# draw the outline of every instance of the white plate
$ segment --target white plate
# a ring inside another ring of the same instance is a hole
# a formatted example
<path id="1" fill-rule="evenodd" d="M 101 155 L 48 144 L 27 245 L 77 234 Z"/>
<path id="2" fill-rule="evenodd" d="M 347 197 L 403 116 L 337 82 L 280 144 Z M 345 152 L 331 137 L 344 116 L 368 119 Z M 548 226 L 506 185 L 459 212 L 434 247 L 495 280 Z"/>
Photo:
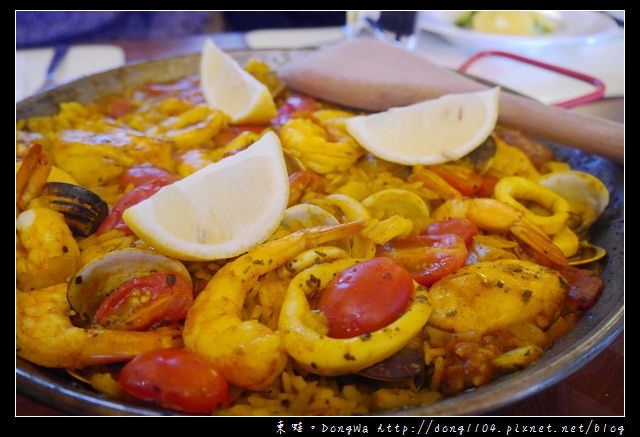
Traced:
<path id="1" fill-rule="evenodd" d="M 536 36 L 516 36 L 485 33 L 459 27 L 453 23 L 462 11 L 422 11 L 419 24 L 420 28 L 437 34 L 455 44 L 475 49 L 490 50 L 507 50 L 518 51 L 552 45 L 583 44 L 592 44 L 617 34 L 619 30 L 615 21 L 608 15 L 596 12 L 586 11 L 537 11 L 555 23 L 555 29 L 552 33 Z"/>

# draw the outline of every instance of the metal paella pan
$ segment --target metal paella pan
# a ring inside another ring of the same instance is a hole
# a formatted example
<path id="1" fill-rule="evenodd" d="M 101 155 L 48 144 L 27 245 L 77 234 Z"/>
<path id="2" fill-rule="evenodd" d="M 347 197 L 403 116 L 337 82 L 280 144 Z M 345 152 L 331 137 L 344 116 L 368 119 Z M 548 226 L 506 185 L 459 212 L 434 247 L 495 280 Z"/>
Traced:
<path id="1" fill-rule="evenodd" d="M 557 383 L 583 366 L 609 345 L 623 331 L 624 319 L 624 168 L 614 162 L 555 144 L 550 144 L 559 158 L 568 161 L 572 169 L 585 171 L 596 176 L 605 183 L 611 195 L 611 200 L 606 210 L 592 227 L 590 233 L 592 242 L 606 249 L 607 253 L 603 275 L 605 289 L 597 303 L 586 312 L 574 328 L 564 335 L 534 364 L 523 370 L 511 373 L 480 387 L 440 401 L 431 406 L 393 411 L 389 415 L 480 415 L 521 400 Z M 58 112 L 60 102 L 72 101 L 85 103 L 109 94 L 120 93 L 133 86 L 150 81 L 166 81 L 198 73 L 200 54 L 195 54 L 154 60 L 133 64 L 75 80 L 23 100 L 16 105 L 16 119 L 22 119 L 35 116 L 52 115 Z M 16 382 L 18 392 L 44 403 L 73 414 L 104 415 L 176 415 L 180 413 L 139 404 L 133 404 L 116 401 L 94 391 L 71 377 L 63 370 L 41 368 L 16 357 Z M 242 50 L 229 53 L 243 65 L 252 57 L 261 59 L 275 69 L 289 61 L 305 54 L 304 50 Z"/>

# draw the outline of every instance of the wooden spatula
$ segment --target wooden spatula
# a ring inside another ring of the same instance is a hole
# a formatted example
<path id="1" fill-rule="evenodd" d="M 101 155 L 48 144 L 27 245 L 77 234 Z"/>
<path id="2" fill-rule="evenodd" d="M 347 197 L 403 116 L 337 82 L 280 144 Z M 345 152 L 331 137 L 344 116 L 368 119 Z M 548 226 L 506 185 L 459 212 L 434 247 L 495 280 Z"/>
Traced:
<path id="1" fill-rule="evenodd" d="M 290 88 L 337 104 L 374 111 L 379 111 L 398 106 L 403 106 L 448 94 L 485 90 L 488 86 L 467 77 L 439 66 L 422 56 L 374 39 L 354 39 L 331 45 L 289 63 L 280 70 L 279 75 Z M 622 163 L 624 162 L 624 124 L 547 105 L 501 90 L 499 124 L 519 129 L 531 135 L 572 147 Z"/>

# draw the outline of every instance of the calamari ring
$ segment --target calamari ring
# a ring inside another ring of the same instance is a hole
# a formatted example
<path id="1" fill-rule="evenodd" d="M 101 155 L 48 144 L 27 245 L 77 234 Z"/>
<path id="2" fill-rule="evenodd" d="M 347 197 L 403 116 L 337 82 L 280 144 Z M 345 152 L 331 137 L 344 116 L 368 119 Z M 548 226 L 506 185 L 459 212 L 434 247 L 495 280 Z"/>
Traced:
<path id="1" fill-rule="evenodd" d="M 565 228 L 569 218 L 570 206 L 567 200 L 558 194 L 534 181 L 520 176 L 510 176 L 501 179 L 496 185 L 494 189 L 494 195 L 496 199 L 517 208 L 525 213 L 525 216 L 549 235 L 554 235 L 561 231 Z M 534 202 L 540 205 L 552 213 L 548 216 L 534 213 L 516 199 L 522 199 Z"/>
<path id="2" fill-rule="evenodd" d="M 427 322 L 431 314 L 431 308 L 427 301 L 426 289 L 415 282 L 415 288 L 408 308 L 404 314 L 394 322 L 383 328 L 364 335 L 350 338 L 332 338 L 321 334 L 303 323 L 304 315 L 311 310 L 306 295 L 326 286 L 336 273 L 356 264 L 361 260 L 353 258 L 346 258 L 327 263 L 315 265 L 295 276 L 290 284 L 282 306 L 278 330 L 282 336 L 283 344 L 287 352 L 302 367 L 312 373 L 329 376 L 334 376 L 357 372 L 389 357 L 397 352 L 416 336 Z"/>

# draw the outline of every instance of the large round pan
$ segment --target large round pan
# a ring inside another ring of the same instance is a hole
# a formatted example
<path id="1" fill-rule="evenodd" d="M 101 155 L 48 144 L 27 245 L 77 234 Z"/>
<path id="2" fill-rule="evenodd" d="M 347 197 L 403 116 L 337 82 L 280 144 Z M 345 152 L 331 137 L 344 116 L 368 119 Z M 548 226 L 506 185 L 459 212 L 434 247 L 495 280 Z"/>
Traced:
<path id="1" fill-rule="evenodd" d="M 392 415 L 447 416 L 484 414 L 521 400 L 557 383 L 579 369 L 605 348 L 622 332 L 624 323 L 624 174 L 623 167 L 608 160 L 555 144 L 551 144 L 558 156 L 568 161 L 572 168 L 592 173 L 605 183 L 611 194 L 611 204 L 592 228 L 593 242 L 607 250 L 606 265 L 603 275 L 606 287 L 599 300 L 580 320 L 575 328 L 559 339 L 538 362 L 523 370 L 505 376 L 477 389 L 470 390 L 427 407 L 404 409 L 387 413 Z M 200 54 L 194 54 L 137 63 L 78 79 L 23 100 L 16 105 L 16 118 L 20 119 L 40 115 L 52 115 L 57 112 L 59 103 L 67 101 L 87 102 L 109 94 L 122 92 L 129 87 L 152 80 L 163 81 L 198 73 Z M 16 382 L 18 391 L 43 403 L 73 414 L 100 415 L 175 415 L 175 412 L 111 400 L 70 377 L 65 371 L 41 368 L 16 357 Z M 292 59 L 305 54 L 303 50 L 243 50 L 230 52 L 242 65 L 253 57 L 263 60 L 275 69 Z"/>

